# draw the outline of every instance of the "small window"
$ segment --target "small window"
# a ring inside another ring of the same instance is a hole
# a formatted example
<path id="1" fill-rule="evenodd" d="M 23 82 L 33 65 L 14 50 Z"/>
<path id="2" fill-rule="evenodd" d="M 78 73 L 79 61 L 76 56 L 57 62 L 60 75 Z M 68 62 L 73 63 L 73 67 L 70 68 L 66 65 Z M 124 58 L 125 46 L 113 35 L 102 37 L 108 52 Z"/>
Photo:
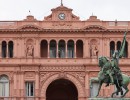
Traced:
<path id="1" fill-rule="evenodd" d="M 98 82 L 92 82 L 92 86 L 90 90 L 90 97 L 95 97 L 96 96 L 98 92 L 99 84 Z"/>
<path id="2" fill-rule="evenodd" d="M 9 81 L 7 76 L 1 76 L 0 79 L 0 97 L 8 97 L 9 95 Z"/>
<path id="3" fill-rule="evenodd" d="M 26 96 L 29 97 L 34 96 L 34 82 L 26 82 Z"/>

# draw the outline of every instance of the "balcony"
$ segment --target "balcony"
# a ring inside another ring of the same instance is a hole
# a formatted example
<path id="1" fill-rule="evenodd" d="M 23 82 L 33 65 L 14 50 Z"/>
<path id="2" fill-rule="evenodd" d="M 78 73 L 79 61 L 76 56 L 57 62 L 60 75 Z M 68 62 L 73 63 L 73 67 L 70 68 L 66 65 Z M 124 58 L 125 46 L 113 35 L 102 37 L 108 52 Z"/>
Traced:
<path id="1" fill-rule="evenodd" d="M 46 65 L 51 64 L 49 65 L 54 64 L 67 64 L 65 65 L 70 64 L 76 64 L 81 65 L 79 64 L 89 65 L 87 64 L 92 65 L 90 64 L 94 65 L 98 65 L 98 59 L 96 58 L 0 58 L 0 63 L 1 65 L 5 64 L 4 65 L 8 64 L 15 65 L 29 64 L 33 65 L 31 64 L 45 64 L 43 65 L 48 64 Z M 130 63 L 130 58 L 123 58 L 119 60 L 119 64 L 122 65 L 129 65 Z"/>
<path id="2" fill-rule="evenodd" d="M 0 97 L 0 100 L 34 100 L 39 99 L 39 97 Z"/>

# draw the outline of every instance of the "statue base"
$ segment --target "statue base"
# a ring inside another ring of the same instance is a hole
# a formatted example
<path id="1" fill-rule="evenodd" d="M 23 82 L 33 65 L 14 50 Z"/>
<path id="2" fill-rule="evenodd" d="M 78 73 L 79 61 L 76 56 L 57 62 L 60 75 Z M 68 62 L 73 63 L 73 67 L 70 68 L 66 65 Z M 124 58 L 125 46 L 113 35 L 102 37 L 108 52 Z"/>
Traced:
<path id="1" fill-rule="evenodd" d="M 90 98 L 87 100 L 130 100 L 130 98 Z"/>

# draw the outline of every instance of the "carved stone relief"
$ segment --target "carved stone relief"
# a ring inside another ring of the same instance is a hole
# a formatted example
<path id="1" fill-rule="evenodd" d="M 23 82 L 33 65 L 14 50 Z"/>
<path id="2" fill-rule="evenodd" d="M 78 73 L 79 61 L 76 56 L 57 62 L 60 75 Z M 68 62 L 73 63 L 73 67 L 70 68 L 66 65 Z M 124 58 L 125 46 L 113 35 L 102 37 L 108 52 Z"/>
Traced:
<path id="1" fill-rule="evenodd" d="M 35 73 L 33 72 L 25 72 L 25 79 L 35 79 Z"/>
<path id="2" fill-rule="evenodd" d="M 77 78 L 84 86 L 85 82 L 85 72 L 70 72 L 72 73 L 68 73 L 70 74 Z"/>
<path id="3" fill-rule="evenodd" d="M 85 67 L 83 66 L 61 66 L 63 67 L 57 66 L 42 66 L 44 67 L 40 67 L 40 71 L 84 71 L 85 69 Z"/>
<path id="4" fill-rule="evenodd" d="M 38 67 L 34 66 L 24 66 L 20 69 L 23 71 L 38 71 Z"/>

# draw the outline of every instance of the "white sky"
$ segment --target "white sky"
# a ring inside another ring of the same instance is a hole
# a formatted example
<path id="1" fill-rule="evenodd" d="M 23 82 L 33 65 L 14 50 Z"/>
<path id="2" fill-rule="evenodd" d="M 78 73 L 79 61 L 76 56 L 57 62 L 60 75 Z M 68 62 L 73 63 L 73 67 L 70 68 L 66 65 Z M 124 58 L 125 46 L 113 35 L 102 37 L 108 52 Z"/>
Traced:
<path id="1" fill-rule="evenodd" d="M 92 14 L 97 16 L 99 20 L 100 19 L 106 21 L 113 21 L 116 19 L 119 21 L 130 21 L 130 0 L 63 0 L 64 7 L 65 6 L 73 9 L 73 13 L 78 16 L 79 16 L 81 20 L 85 20 L 89 18 Z M 51 13 L 51 9 L 54 8 L 55 8 L 60 5 L 61 0 L 0 0 L 0 19 L 1 21 L 6 20 L 21 20 L 25 19 L 28 14 L 29 16 L 29 10 L 31 11 L 31 15 L 33 15 L 36 19 L 41 20 L 43 20 L 45 16 L 49 15 Z"/>

